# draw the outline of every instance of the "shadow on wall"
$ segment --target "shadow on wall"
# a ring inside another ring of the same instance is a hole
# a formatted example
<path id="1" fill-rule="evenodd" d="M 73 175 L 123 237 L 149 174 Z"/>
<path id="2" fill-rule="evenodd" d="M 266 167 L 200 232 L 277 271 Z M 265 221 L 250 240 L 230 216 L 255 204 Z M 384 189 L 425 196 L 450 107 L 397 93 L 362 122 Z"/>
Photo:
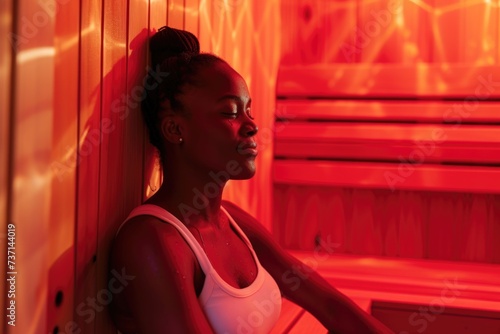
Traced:
<path id="1" fill-rule="evenodd" d="M 150 187 L 154 191 L 159 184 L 151 186 L 149 181 L 150 177 L 158 168 L 155 150 L 149 143 L 142 118 L 140 106 L 146 89 L 153 89 L 167 74 L 155 71 L 148 66 L 148 37 L 155 32 L 144 29 L 129 42 L 128 57 L 121 57 L 102 78 L 99 85 L 92 90 L 91 98 L 95 103 L 91 115 L 85 118 L 80 109 L 80 119 L 84 119 L 86 123 L 80 125 L 80 135 L 78 147 L 66 163 L 78 168 L 78 186 L 76 240 L 75 254 L 76 264 L 73 320 L 66 324 L 57 321 L 60 317 L 54 304 L 54 297 L 50 292 L 48 304 L 51 308 L 49 322 L 50 330 L 57 324 L 59 333 L 93 333 L 97 327 L 100 334 L 116 332 L 107 307 L 122 289 L 109 289 L 111 280 L 116 278 L 108 277 L 108 256 L 111 244 L 117 229 L 133 208 L 141 203 L 146 195 L 146 188 Z M 111 61 L 105 57 L 112 57 L 115 46 L 112 42 L 104 40 L 102 65 Z M 51 268 L 51 277 L 56 277 L 64 259 L 59 259 Z M 81 68 L 80 72 L 83 76 L 91 71 L 99 71 L 99 68 Z M 125 51 L 123 47 L 116 46 L 117 53 Z M 73 287 L 67 281 L 68 290 Z M 62 266 L 69 270 L 72 266 Z M 86 101 L 82 101 L 81 106 L 85 105 Z"/>

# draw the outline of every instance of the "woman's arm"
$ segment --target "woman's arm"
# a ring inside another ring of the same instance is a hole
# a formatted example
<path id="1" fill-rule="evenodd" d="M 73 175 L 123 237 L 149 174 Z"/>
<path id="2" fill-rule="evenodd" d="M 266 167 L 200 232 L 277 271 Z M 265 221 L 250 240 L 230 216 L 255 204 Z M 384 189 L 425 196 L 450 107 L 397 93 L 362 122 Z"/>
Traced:
<path id="1" fill-rule="evenodd" d="M 263 226 L 253 217 L 231 202 L 224 201 L 223 205 L 249 238 L 260 261 L 264 267 L 276 281 L 283 295 L 312 314 L 332 333 L 347 334 L 354 333 L 358 334 L 369 333 L 394 333 L 376 319 L 364 311 L 347 297 L 332 286 L 323 278 L 311 268 L 305 265 L 282 249 Z"/>
<path id="2" fill-rule="evenodd" d="M 120 273 L 125 273 L 129 279 L 126 285 L 120 293 L 124 294 L 133 317 L 138 333 L 142 334 L 187 333 L 214 333 L 198 301 L 193 283 L 194 269 L 192 258 L 192 252 L 174 227 L 163 223 L 153 217 L 139 216 L 126 223 L 120 231 L 112 246 L 111 261 L 111 268 Z"/>

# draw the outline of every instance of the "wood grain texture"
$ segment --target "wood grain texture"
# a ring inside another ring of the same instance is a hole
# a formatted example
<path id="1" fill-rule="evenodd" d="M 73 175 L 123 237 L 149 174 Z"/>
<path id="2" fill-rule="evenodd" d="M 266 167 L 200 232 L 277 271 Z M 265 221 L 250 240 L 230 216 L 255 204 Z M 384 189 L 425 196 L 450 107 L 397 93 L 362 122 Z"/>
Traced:
<path id="1" fill-rule="evenodd" d="M 497 248 L 492 240 L 499 237 L 497 228 L 500 184 L 496 181 L 499 170 L 495 143 L 499 133 L 498 120 L 498 89 L 486 90 L 486 79 L 498 78 L 499 47 L 488 42 L 498 37 L 500 23 L 496 19 L 500 13 L 497 4 L 462 1 L 424 1 L 412 2 L 381 0 L 368 1 L 293 0 L 282 3 L 281 12 L 287 23 L 282 30 L 282 52 L 277 85 L 277 106 L 281 113 L 276 118 L 282 130 L 275 134 L 274 190 L 276 223 L 273 229 L 284 246 L 311 250 L 312 236 L 331 237 L 338 245 L 337 252 L 403 257 L 498 263 Z M 422 142 L 430 133 L 424 134 L 426 127 L 440 129 L 448 134 L 423 161 L 409 163 L 405 157 L 416 156 Z M 380 126 L 384 135 L 399 137 L 394 142 L 380 137 L 364 141 L 365 136 L 375 136 Z M 395 188 L 389 177 L 406 173 Z M 461 115 L 453 114 L 457 109 L 472 111 Z M 472 27 L 473 17 L 483 23 Z M 412 147 L 405 147 L 406 139 Z"/>
<path id="2" fill-rule="evenodd" d="M 288 332 L 300 318 L 304 311 L 302 308 L 287 299 L 283 298 L 282 301 L 282 305 L 279 319 L 269 334 L 277 334 L 288 333 Z"/>
<path id="3" fill-rule="evenodd" d="M 9 176 L 10 165 L 9 152 L 11 146 L 10 141 L 11 101 L 11 79 L 12 74 L 11 65 L 13 53 L 13 48 L 7 37 L 0 40 L 0 162 L 0 230 L 7 231 L 7 224 L 10 219 L 9 207 L 8 202 L 9 198 L 8 194 L 11 188 Z M 0 12 L 5 13 L 3 18 L 0 22 L 0 36 L 7 36 L 12 31 L 13 5 L 13 1 L 2 1 L 0 4 Z M 0 233 L 0 243 L 2 248 L 0 252 L 0 268 L 6 268 L 7 262 L 7 237 L 6 232 Z M 0 331 L 7 332 L 6 317 L 0 318 Z M 0 291 L 6 291 L 5 286 L 6 278 L 2 274 L 0 284 Z M 0 297 L 0 305 L 5 305 L 6 294 L 2 293 Z"/>
<path id="4" fill-rule="evenodd" d="M 102 289 L 107 290 L 108 274 L 108 256 L 112 239 L 118 226 L 126 217 L 131 205 L 127 205 L 127 191 L 136 191 L 140 196 L 142 183 L 134 190 L 135 181 L 140 180 L 124 173 L 129 169 L 125 161 L 130 148 L 125 146 L 125 133 L 126 123 L 129 119 L 129 98 L 127 88 L 127 83 L 129 43 L 127 32 L 129 3 L 116 0 L 104 0 L 103 13 L 103 51 L 102 66 L 103 70 L 101 83 L 102 93 L 101 120 L 109 123 L 109 132 L 103 136 L 100 153 L 99 200 L 99 211 L 97 235 L 97 258 L 96 265 L 97 297 Z M 95 331 L 105 333 L 113 331 L 114 327 L 105 308 L 100 312 L 96 312 L 95 323 Z M 135 175 L 141 175 L 142 164 L 139 170 Z M 101 297 L 100 305 L 105 299 Z M 124 182 L 128 175 L 128 181 Z"/>
<path id="5" fill-rule="evenodd" d="M 74 261 L 74 235 L 76 162 L 67 158 L 76 151 L 77 143 L 77 95 L 78 80 L 64 84 L 63 71 L 76 78 L 78 74 L 78 23 L 79 7 L 77 3 L 73 3 L 59 10 L 70 21 L 57 21 L 49 13 L 41 11 L 39 7 L 28 1 L 20 1 L 15 3 L 17 16 L 6 20 L 15 23 L 8 31 L 16 34 L 15 42 L 20 42 L 17 46 L 13 70 L 14 84 L 8 84 L 13 105 L 13 120 L 10 164 L 13 172 L 11 181 L 13 186 L 8 210 L 11 214 L 10 219 L 16 225 L 15 256 L 15 267 L 12 271 L 17 272 L 15 285 L 16 319 L 15 326 L 8 326 L 8 333 L 42 333 L 50 331 L 56 326 L 63 326 L 71 320 L 73 311 Z M 54 298 L 59 290 L 67 302 L 56 307 Z M 5 50 L 10 52 L 10 46 Z"/>
<path id="6" fill-rule="evenodd" d="M 51 266 L 49 270 L 49 287 L 47 299 L 48 323 L 49 330 L 56 327 L 66 330 L 68 325 L 73 321 L 74 311 L 75 254 L 76 250 L 75 238 L 67 238 L 75 235 L 76 226 L 74 222 L 76 214 L 76 173 L 78 164 L 76 164 L 67 177 L 62 180 L 59 178 L 52 183 L 52 191 L 49 223 L 50 239 L 50 251 L 54 253 L 50 259 Z M 58 160 L 62 159 L 67 153 L 68 143 L 74 150 L 78 145 L 78 106 L 79 85 L 78 81 L 67 82 L 68 77 L 77 78 L 79 74 L 79 31 L 80 5 L 76 2 L 72 2 L 58 8 L 60 18 L 55 20 L 54 29 L 54 90 L 52 137 L 52 155 Z M 65 303 L 58 303 L 57 298 L 58 294 Z"/>
<path id="7" fill-rule="evenodd" d="M 293 327 L 288 333 L 293 334 L 325 334 L 328 332 L 326 328 L 310 313 L 305 311 L 300 317 L 297 322 Z"/>
<path id="8" fill-rule="evenodd" d="M 80 154 L 85 153 L 80 160 L 78 172 L 76 231 L 76 241 L 77 245 L 76 256 L 75 291 L 75 309 L 74 320 L 83 333 L 94 333 L 95 324 L 86 313 L 89 308 L 87 304 L 87 298 L 92 298 L 97 292 L 96 268 L 99 203 L 100 151 L 104 135 L 103 130 L 108 128 L 109 124 L 104 127 L 101 121 L 101 102 L 102 92 L 100 84 L 102 76 L 102 39 L 103 29 L 101 25 L 102 17 L 102 1 L 87 1 L 82 3 L 81 11 L 80 52 L 80 88 L 79 129 L 78 138 Z"/>
<path id="9" fill-rule="evenodd" d="M 270 20 L 278 14 L 278 1 L 255 4 L 249 1 L 236 1 L 224 16 L 214 14 L 224 2 L 213 0 L 142 1 L 95 0 L 66 4 L 25 44 L 21 45 L 13 90 L 16 124 L 13 130 L 17 135 L 13 165 L 16 185 L 11 210 L 14 221 L 25 222 L 35 215 L 41 222 L 32 228 L 23 223 L 19 227 L 25 246 L 19 253 L 19 260 L 26 275 L 19 279 L 19 301 L 26 305 L 18 311 L 32 320 L 30 324 L 24 322 L 16 328 L 21 334 L 53 331 L 57 324 L 59 332 L 72 331 L 66 327 L 70 317 L 82 333 L 114 333 L 115 329 L 109 318 L 106 297 L 108 251 L 116 229 L 133 207 L 155 192 L 162 180 L 158 165 L 151 159 L 154 155 L 141 122 L 138 103 L 140 86 L 147 69 L 147 39 L 158 28 L 165 25 L 191 30 L 199 37 L 204 51 L 215 51 L 232 62 L 249 83 L 257 116 L 268 131 L 261 147 L 272 147 L 272 135 L 275 74 L 279 58 L 278 28 L 280 20 Z M 233 184 L 226 195 L 270 226 L 270 200 L 254 201 L 263 192 L 263 198 L 269 198 L 271 151 L 267 149 L 259 159 L 258 164 L 262 171 L 255 180 Z M 20 0 L 17 22 L 40 14 L 40 6 Z M 60 289 L 63 293 L 63 307 L 54 308 L 55 295 Z M 2 108 L 10 103 L 3 96 L 11 93 L 2 84 Z M 9 60 L 2 47 L 2 69 Z M 94 298 L 99 306 L 94 311 L 88 302 Z M 8 21 L 2 21 L 2 31 L 9 31 Z M 2 83 L 7 80 L 8 72 L 2 72 Z M 37 287 L 29 278 L 37 277 Z M 9 123 L 2 117 L 2 126 Z M 29 99 L 23 94 L 29 90 Z M 29 195 L 22 189 L 30 189 Z M 1 6 L 12 5 L 10 1 Z"/>
<path id="10" fill-rule="evenodd" d="M 319 0 L 294 0 L 282 2 L 282 16 L 287 23 L 283 30 L 283 65 L 309 65 L 323 63 L 428 63 L 473 63 L 483 65 L 499 63 L 499 47 L 491 42 L 498 36 L 499 26 L 498 20 L 499 10 L 496 4 L 488 2 L 452 1 L 438 1 L 430 3 L 425 1 L 411 2 L 387 0 L 378 0 L 369 2 L 338 0 L 333 1 Z M 481 24 L 475 24 L 480 17 Z"/>
<path id="11" fill-rule="evenodd" d="M 326 100 L 289 99 L 277 101 L 277 109 L 281 112 L 275 116 L 285 122 L 310 120 L 319 121 L 341 121 L 374 122 L 443 123 L 446 119 L 447 114 L 455 105 L 456 101 L 388 101 L 372 99 L 363 101 L 355 100 Z M 497 111 L 499 103 L 492 101 L 484 101 L 469 115 L 461 120 L 461 124 L 500 123 L 500 115 Z M 456 121 L 452 122 L 450 117 L 450 123 L 456 123 Z"/>
<path id="12" fill-rule="evenodd" d="M 422 190 L 397 190 L 393 192 L 387 189 L 370 187 L 363 189 L 356 186 L 355 182 L 350 186 L 342 187 L 341 183 L 346 181 L 342 169 L 337 167 L 333 168 L 339 176 L 339 186 L 307 183 L 292 185 L 288 183 L 275 185 L 275 209 L 276 225 L 273 233 L 285 248 L 312 251 L 314 247 L 314 236 L 319 235 L 323 241 L 333 245 L 333 252 L 351 254 L 459 261 L 498 263 L 498 244 L 494 241 L 500 237 L 497 223 L 500 219 L 498 208 L 500 201 L 499 194 L 490 194 L 491 189 L 483 193 L 470 194 L 467 186 L 456 192 L 439 192 Z M 319 171 L 310 168 L 306 171 L 299 171 L 296 166 L 292 168 L 300 174 L 308 173 L 321 175 Z M 285 227 L 280 225 L 279 221 L 294 221 Z M 308 202 L 307 198 L 315 199 L 315 203 Z M 324 177 L 317 181 L 324 183 Z M 319 224 L 314 223 L 319 216 Z M 468 178 L 464 176 L 456 180 Z M 284 169 L 279 174 L 284 175 Z"/>
<path id="13" fill-rule="evenodd" d="M 178 29 L 184 29 L 184 0 L 168 0 L 167 11 L 167 22 L 168 26 Z"/>
<path id="14" fill-rule="evenodd" d="M 199 37 L 199 0 L 185 0 L 184 17 L 184 29 L 191 32 L 196 36 Z"/>

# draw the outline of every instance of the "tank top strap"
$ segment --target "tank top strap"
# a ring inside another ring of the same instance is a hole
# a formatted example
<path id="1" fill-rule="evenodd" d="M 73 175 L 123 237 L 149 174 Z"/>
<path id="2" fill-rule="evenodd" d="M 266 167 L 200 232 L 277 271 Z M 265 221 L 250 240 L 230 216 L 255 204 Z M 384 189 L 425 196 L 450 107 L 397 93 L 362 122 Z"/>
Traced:
<path id="1" fill-rule="evenodd" d="M 250 249 L 253 254 L 254 252 L 254 250 L 252 245 L 250 241 L 246 235 L 233 218 L 223 206 L 221 204 L 221 208 L 224 213 L 225 213 L 229 220 L 229 221 L 239 235 L 247 245 Z M 257 258 L 256 255 L 255 258 Z"/>
<path id="2" fill-rule="evenodd" d="M 117 234 L 123 225 L 129 220 L 136 216 L 145 215 L 153 216 L 161 220 L 174 226 L 188 244 L 194 253 L 201 267 L 206 274 L 211 272 L 213 269 L 211 264 L 206 254 L 201 246 L 189 230 L 179 219 L 162 207 L 152 204 L 143 204 L 133 209 L 132 211 L 126 219 L 120 226 L 116 233 Z"/>

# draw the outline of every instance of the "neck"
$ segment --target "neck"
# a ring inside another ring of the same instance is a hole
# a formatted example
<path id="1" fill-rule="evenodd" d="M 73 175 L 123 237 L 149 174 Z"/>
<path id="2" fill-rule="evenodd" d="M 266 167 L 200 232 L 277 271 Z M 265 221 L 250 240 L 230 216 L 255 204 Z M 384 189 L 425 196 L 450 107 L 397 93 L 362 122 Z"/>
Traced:
<path id="1" fill-rule="evenodd" d="M 221 179 L 218 180 L 212 176 L 216 174 L 204 171 L 196 172 L 187 168 L 176 168 L 172 166 L 165 166 L 163 173 L 163 184 L 155 195 L 152 196 L 151 201 L 165 208 L 173 214 L 186 225 L 201 225 L 205 223 L 213 224 L 220 228 L 220 209 L 222 198 L 222 194 L 226 181 Z"/>

